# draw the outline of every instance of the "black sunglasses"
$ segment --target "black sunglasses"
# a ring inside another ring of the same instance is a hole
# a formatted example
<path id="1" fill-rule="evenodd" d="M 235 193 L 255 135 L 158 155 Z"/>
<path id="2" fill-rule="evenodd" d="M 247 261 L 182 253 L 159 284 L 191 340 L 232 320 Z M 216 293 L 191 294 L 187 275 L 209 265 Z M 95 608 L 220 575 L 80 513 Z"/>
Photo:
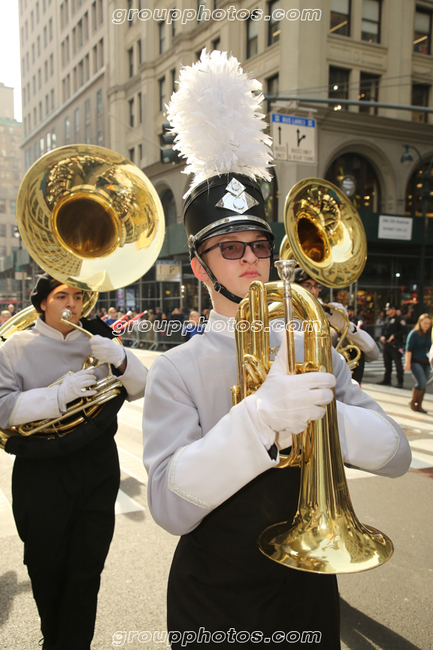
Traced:
<path id="1" fill-rule="evenodd" d="M 223 258 L 230 260 L 236 260 L 241 259 L 245 255 L 246 247 L 249 246 L 257 258 L 262 259 L 270 258 L 272 256 L 273 246 L 267 239 L 263 240 L 259 240 L 251 242 L 233 241 L 227 241 L 221 242 L 201 252 L 201 256 L 219 247 Z"/>

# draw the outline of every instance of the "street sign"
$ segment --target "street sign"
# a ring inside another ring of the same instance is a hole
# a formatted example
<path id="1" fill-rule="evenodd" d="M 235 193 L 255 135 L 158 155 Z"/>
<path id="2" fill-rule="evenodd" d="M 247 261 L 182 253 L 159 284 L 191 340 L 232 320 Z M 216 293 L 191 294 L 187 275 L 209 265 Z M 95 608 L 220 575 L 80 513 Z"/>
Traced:
<path id="1" fill-rule="evenodd" d="M 378 239 L 393 239 L 406 240 L 410 241 L 412 238 L 412 227 L 413 219 L 408 217 L 400 217 L 385 215 L 379 215 Z"/>
<path id="2" fill-rule="evenodd" d="M 316 164 L 317 160 L 316 147 L 316 121 L 312 119 L 274 113 L 272 113 L 271 120 L 274 156 L 275 160 L 283 160 L 303 164 Z"/>
<path id="3" fill-rule="evenodd" d="M 158 260 L 156 263 L 156 281 L 159 282 L 171 281 L 172 282 L 181 282 L 181 277 L 182 267 L 181 263 L 173 260 Z"/>

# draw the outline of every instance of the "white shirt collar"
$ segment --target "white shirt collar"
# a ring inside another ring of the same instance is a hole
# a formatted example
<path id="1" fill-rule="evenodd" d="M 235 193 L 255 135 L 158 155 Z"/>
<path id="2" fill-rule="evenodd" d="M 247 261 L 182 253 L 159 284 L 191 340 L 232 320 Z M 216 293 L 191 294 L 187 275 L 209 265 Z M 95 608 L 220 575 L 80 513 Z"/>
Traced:
<path id="1" fill-rule="evenodd" d="M 220 334 L 229 338 L 234 339 L 235 335 L 235 318 L 226 316 L 218 313 L 214 310 L 211 310 L 205 331 L 207 332 L 211 332 Z"/>
<path id="2" fill-rule="evenodd" d="M 34 329 L 44 335 L 49 337 L 53 339 L 64 341 L 74 340 L 83 334 L 78 330 L 74 329 L 70 332 L 64 337 L 63 333 L 48 325 L 45 322 L 41 317 L 38 317 Z M 79 324 L 81 325 L 81 321 Z"/>

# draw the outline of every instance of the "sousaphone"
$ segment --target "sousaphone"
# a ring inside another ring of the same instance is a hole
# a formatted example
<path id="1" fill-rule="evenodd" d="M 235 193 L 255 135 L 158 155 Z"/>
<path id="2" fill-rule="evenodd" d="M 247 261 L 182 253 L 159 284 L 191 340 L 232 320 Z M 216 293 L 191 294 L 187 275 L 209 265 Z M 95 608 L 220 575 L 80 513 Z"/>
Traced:
<path id="1" fill-rule="evenodd" d="M 146 273 L 156 261 L 162 247 L 165 232 L 164 213 L 158 194 L 149 180 L 138 167 L 118 153 L 99 146 L 77 144 L 56 149 L 40 158 L 29 170 L 22 181 L 17 198 L 17 225 L 24 245 L 30 255 L 41 268 L 62 283 L 83 290 L 83 316 L 88 315 L 96 303 L 99 292 L 112 291 L 130 284 Z M 26 328 L 37 318 L 37 311 L 32 307 L 28 307 L 9 320 L 0 330 L 0 338 L 3 342 L 13 334 Z M 0 433 L 3 444 L 10 435 L 30 435 L 19 431 L 7 430 Z"/>

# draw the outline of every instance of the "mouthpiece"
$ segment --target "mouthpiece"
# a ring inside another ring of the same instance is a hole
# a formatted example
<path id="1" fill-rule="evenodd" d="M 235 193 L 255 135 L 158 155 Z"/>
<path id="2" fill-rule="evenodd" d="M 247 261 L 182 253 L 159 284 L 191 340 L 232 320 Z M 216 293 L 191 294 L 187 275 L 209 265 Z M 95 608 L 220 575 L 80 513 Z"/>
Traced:
<path id="1" fill-rule="evenodd" d="M 68 309 L 67 308 L 62 310 L 60 315 L 61 317 L 61 319 L 68 321 L 72 318 L 72 312 Z"/>

